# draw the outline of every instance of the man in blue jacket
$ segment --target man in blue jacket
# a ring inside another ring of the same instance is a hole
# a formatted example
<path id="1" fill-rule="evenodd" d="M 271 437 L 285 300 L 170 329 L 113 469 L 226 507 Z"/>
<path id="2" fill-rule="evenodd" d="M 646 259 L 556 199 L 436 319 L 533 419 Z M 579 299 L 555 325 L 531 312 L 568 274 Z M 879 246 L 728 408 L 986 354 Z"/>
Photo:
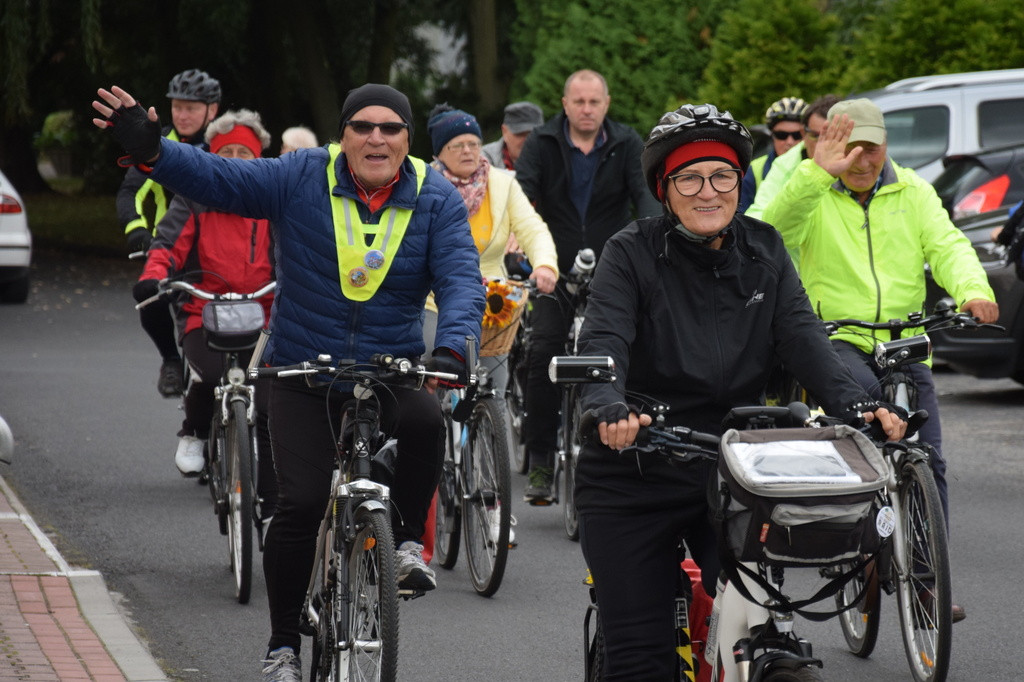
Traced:
<path id="1" fill-rule="evenodd" d="M 236 162 L 160 138 L 156 110 L 146 111 L 123 89 L 99 90 L 97 127 L 110 128 L 138 166 L 178 194 L 226 211 L 271 220 L 276 227 L 276 296 L 270 324 L 273 334 L 263 359 L 278 366 L 313 359 L 320 353 L 363 362 L 380 351 L 412 359 L 424 354 L 422 314 L 427 293 L 433 290 L 440 312 L 431 363 L 436 369 L 466 376 L 462 357 L 466 336 L 479 337 L 484 301 L 477 251 L 470 233 L 464 201 L 450 182 L 409 153 L 413 116 L 407 97 L 386 85 L 368 84 L 350 91 L 343 105 L 340 124 L 341 145 L 299 150 L 278 158 Z M 324 408 L 344 397 L 341 392 L 307 386 L 303 380 L 280 379 L 273 382 L 269 405 L 270 432 L 279 485 L 279 503 L 267 535 L 264 563 L 272 628 L 263 678 L 270 682 L 299 679 L 299 615 L 314 558 L 315 538 L 328 497 L 339 411 Z M 443 418 L 433 391 L 395 389 L 381 401 L 384 426 L 399 444 L 391 493 L 399 586 L 428 591 L 436 586 L 434 575 L 422 560 L 420 540 L 443 457 Z"/>

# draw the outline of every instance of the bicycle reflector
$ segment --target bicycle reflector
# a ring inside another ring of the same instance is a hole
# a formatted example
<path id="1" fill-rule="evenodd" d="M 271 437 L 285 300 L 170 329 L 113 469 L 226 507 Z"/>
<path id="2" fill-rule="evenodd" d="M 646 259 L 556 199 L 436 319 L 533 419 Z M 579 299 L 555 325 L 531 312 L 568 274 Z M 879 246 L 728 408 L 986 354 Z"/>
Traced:
<path id="1" fill-rule="evenodd" d="M 614 362 L 610 356 L 554 356 L 551 361 L 548 370 L 549 378 L 552 383 L 560 384 L 569 383 L 609 383 L 616 380 Z"/>
<path id="2" fill-rule="evenodd" d="M 875 359 L 880 368 L 887 368 L 927 360 L 931 353 L 931 343 L 927 333 L 907 338 L 877 344 L 875 348 Z"/>

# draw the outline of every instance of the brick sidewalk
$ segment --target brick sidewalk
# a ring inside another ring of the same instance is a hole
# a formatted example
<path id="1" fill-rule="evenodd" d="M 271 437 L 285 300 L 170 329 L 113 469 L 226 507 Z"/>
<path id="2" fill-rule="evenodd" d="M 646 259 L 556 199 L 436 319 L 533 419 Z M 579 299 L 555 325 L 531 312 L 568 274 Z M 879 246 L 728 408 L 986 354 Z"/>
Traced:
<path id="1" fill-rule="evenodd" d="M 0 682 L 86 680 L 98 682 L 129 682 L 165 679 L 159 668 L 116 611 L 97 572 L 71 569 L 38 527 L 0 477 Z M 112 650 L 121 661 L 121 666 L 113 659 Z"/>

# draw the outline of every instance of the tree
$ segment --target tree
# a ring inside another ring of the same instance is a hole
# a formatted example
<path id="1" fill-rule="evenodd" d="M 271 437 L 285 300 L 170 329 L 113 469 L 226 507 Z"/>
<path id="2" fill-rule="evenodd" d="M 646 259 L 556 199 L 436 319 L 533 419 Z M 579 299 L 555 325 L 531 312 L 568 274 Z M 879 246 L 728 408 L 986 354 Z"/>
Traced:
<path id="1" fill-rule="evenodd" d="M 646 134 L 664 112 L 695 96 L 699 83 L 699 75 L 707 62 L 706 40 L 722 2 L 694 1 L 674 5 L 668 12 L 664 3 L 653 0 L 612 1 L 574 0 L 561 7 L 537 0 L 519 0 L 520 22 L 517 28 L 516 50 L 525 68 L 521 89 L 527 98 L 540 104 L 548 114 L 558 112 L 565 78 L 577 69 L 590 68 L 599 71 L 607 80 L 612 99 L 610 115 Z"/>
<path id="2" fill-rule="evenodd" d="M 837 16 L 822 9 L 820 0 L 740 0 L 735 9 L 725 13 L 712 39 L 711 58 L 699 91 L 701 100 L 711 102 L 749 124 L 763 123 L 763 116 L 769 104 L 785 96 L 799 96 L 809 101 L 825 93 L 834 92 L 843 68 L 845 50 L 835 42 L 835 33 L 840 28 Z"/>
<path id="3" fill-rule="evenodd" d="M 28 193 L 46 188 L 36 169 L 32 141 L 49 112 L 70 109 L 75 112 L 79 155 L 88 161 L 86 172 L 89 188 L 111 190 L 124 174 L 112 162 L 119 154 L 112 140 L 91 127 L 89 103 L 99 86 L 122 85 L 145 104 L 156 106 L 165 123 L 170 122 L 165 88 L 173 73 L 200 67 L 221 81 L 224 97 L 221 109 L 245 107 L 257 110 L 272 133 L 300 123 L 312 126 L 323 140 L 338 136 L 338 111 L 348 89 L 366 82 L 398 82 L 418 88 L 426 81 L 427 47 L 415 28 L 434 12 L 439 1 L 378 0 L 372 4 L 353 0 L 310 0 L 283 7 L 267 0 L 227 3 L 196 0 L 102 3 L 98 0 L 50 0 L 43 2 L 12 0 L 0 4 L 0 63 L 4 96 L 0 100 L 0 163 L 18 187 Z"/>
<path id="4" fill-rule="evenodd" d="M 867 16 L 852 51 L 849 67 L 842 80 L 846 91 L 861 91 L 881 86 L 902 78 L 933 74 L 1020 67 L 1024 67 L 1024 11 L 1019 0 L 892 0 L 881 8 L 876 15 Z"/>

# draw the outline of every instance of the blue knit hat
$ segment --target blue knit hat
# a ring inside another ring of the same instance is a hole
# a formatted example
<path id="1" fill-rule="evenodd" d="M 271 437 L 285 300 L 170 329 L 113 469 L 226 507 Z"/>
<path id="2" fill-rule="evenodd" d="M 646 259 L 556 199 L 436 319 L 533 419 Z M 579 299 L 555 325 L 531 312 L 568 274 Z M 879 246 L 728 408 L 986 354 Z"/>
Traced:
<path id="1" fill-rule="evenodd" d="M 431 138 L 433 154 L 436 156 L 451 139 L 463 134 L 472 134 L 482 139 L 482 131 L 475 117 L 463 111 L 449 108 L 443 109 L 444 105 L 440 105 L 434 109 L 427 123 L 428 132 Z"/>

